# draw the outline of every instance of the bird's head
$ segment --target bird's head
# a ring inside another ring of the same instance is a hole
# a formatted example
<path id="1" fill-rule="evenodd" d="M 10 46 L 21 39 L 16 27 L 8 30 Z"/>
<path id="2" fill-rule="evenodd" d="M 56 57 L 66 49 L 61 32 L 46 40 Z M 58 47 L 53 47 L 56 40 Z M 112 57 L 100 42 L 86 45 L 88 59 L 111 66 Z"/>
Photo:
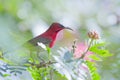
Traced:
<path id="1" fill-rule="evenodd" d="M 60 31 L 64 29 L 66 29 L 73 30 L 71 28 L 67 27 L 65 27 L 59 23 L 52 23 L 52 24 L 46 32 L 45 32 L 41 35 L 39 36 L 41 36 L 50 40 L 51 40 L 50 44 L 49 45 L 50 49 L 54 44 L 55 40 L 58 33 Z"/>
<path id="2" fill-rule="evenodd" d="M 51 30 L 56 33 L 57 33 L 62 30 L 65 29 L 73 30 L 71 28 L 63 26 L 62 24 L 55 22 L 56 23 L 52 23 L 51 27 L 50 25 L 50 30 Z"/>

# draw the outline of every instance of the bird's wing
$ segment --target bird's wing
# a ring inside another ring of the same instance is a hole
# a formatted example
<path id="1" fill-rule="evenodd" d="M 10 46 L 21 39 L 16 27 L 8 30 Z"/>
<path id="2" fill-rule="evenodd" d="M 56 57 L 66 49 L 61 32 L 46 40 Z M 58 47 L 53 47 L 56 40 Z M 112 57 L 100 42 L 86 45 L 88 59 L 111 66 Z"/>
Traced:
<path id="1" fill-rule="evenodd" d="M 43 37 L 36 37 L 32 39 L 27 42 L 31 44 L 34 46 L 38 46 L 38 42 L 41 43 L 46 44 L 44 45 L 49 45 L 49 43 L 53 40 Z"/>

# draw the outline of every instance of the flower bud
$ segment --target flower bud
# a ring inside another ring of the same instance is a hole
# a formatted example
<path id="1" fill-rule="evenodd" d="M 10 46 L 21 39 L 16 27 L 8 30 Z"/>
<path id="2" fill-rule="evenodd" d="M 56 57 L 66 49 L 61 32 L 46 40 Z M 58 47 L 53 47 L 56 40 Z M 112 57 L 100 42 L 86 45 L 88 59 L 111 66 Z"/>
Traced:
<path id="1" fill-rule="evenodd" d="M 94 31 L 90 31 L 89 33 L 88 31 L 88 37 L 92 39 L 99 39 L 99 37 L 98 33 Z"/>

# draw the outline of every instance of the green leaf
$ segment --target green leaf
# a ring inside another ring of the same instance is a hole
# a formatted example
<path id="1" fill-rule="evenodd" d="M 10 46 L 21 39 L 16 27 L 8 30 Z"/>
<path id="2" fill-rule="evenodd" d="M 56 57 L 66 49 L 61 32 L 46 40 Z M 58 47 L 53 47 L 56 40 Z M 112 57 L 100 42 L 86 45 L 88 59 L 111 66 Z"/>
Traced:
<path id="1" fill-rule="evenodd" d="M 98 54 L 100 54 L 100 56 L 105 57 L 107 57 L 112 56 L 111 52 L 110 54 L 108 50 L 100 50 L 99 49 Z"/>
<path id="2" fill-rule="evenodd" d="M 49 79 L 48 75 L 50 71 L 50 68 L 45 68 L 47 67 L 43 68 L 45 67 L 42 68 L 30 67 L 29 66 L 28 71 L 31 73 L 33 80 L 48 80 Z"/>
<path id="3" fill-rule="evenodd" d="M 48 53 L 48 57 L 50 60 L 51 56 L 51 50 L 47 45 L 46 48 Z"/>
<path id="4" fill-rule="evenodd" d="M 89 50 L 91 51 L 92 50 L 100 49 L 102 47 L 103 48 L 105 44 L 106 43 L 95 43 L 95 44 L 91 46 Z"/>
<path id="5" fill-rule="evenodd" d="M 49 47 L 45 47 L 47 48 L 47 52 L 50 54 L 51 53 L 51 49 Z"/>
<path id="6" fill-rule="evenodd" d="M 91 58 L 93 60 L 97 61 L 101 61 L 101 58 L 94 54 L 90 55 L 89 58 Z"/>
<path id="7" fill-rule="evenodd" d="M 28 70 L 31 74 L 34 80 L 51 80 L 52 77 L 52 80 L 67 80 L 67 78 L 63 75 L 58 72 L 59 71 L 54 70 L 50 67 L 40 68 L 39 69 L 35 67 L 29 67 Z M 51 71 L 52 71 L 52 72 L 51 73 Z"/>
<path id="8" fill-rule="evenodd" d="M 97 71 L 97 69 L 95 65 L 95 63 L 88 61 L 86 61 L 86 65 L 88 66 L 91 76 L 92 80 L 101 80 L 100 77 L 100 76 Z"/>
<path id="9" fill-rule="evenodd" d="M 96 53 L 97 55 L 103 57 L 108 57 L 113 55 L 109 52 L 109 51 L 104 48 L 105 43 L 99 43 L 97 44 L 93 44 L 95 45 L 91 46 L 89 50 L 92 52 Z"/>
<path id="10" fill-rule="evenodd" d="M 53 80 L 67 80 L 67 78 L 63 75 L 58 72 L 59 71 L 54 70 L 53 75 Z"/>

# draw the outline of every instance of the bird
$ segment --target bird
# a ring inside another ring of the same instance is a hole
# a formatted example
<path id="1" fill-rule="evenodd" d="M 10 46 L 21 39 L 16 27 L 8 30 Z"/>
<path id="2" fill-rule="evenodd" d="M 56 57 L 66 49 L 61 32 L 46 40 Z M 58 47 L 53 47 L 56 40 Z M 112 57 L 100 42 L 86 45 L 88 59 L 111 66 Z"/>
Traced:
<path id="1" fill-rule="evenodd" d="M 16 54 L 13 54 L 11 53 L 13 57 L 16 57 L 16 59 L 12 58 L 10 58 L 13 62 L 15 59 L 16 62 L 19 61 L 20 58 L 22 62 L 23 61 L 26 61 L 26 58 L 24 58 L 22 61 L 23 56 L 24 55 L 24 56 L 28 56 L 29 54 L 25 54 L 26 53 L 30 53 L 30 55 L 31 56 L 32 54 L 32 58 L 37 59 L 38 57 L 38 56 L 42 58 L 43 59 L 46 57 L 43 48 L 42 50 L 40 45 L 39 47 L 39 43 L 41 43 L 50 48 L 52 48 L 55 44 L 57 34 L 62 30 L 65 29 L 74 30 L 68 27 L 66 27 L 61 24 L 57 22 L 53 22 L 55 23 L 52 23 L 48 29 L 46 31 L 39 35 L 29 40 L 22 45 L 22 47 L 19 47 L 21 48 L 15 50 L 14 53 Z M 11 55 L 7 56 L 7 59 L 9 56 Z M 18 55 L 20 56 L 15 56 Z"/>
<path id="2" fill-rule="evenodd" d="M 72 29 L 68 27 L 64 27 L 62 24 L 55 22 L 57 23 L 52 23 L 52 24 L 49 29 L 40 35 L 32 39 L 27 42 L 28 43 L 34 46 L 38 46 L 38 42 L 42 43 L 49 46 L 51 49 L 54 45 L 56 40 L 56 35 L 57 37 L 58 32 L 64 29 L 67 29 L 72 30 Z"/>

